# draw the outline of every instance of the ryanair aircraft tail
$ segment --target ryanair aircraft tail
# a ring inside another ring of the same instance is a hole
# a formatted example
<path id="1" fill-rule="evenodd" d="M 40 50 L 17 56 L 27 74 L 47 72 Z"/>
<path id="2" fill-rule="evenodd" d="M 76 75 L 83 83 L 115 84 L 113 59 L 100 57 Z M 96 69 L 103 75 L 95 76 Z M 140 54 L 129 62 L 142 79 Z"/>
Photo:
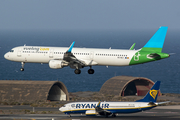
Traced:
<path id="1" fill-rule="evenodd" d="M 146 95 L 143 99 L 136 101 L 137 102 L 154 102 L 152 103 L 156 102 L 159 91 L 160 85 L 160 81 L 157 81 Z"/>
<path id="2" fill-rule="evenodd" d="M 158 30 L 151 38 L 141 50 L 142 51 L 153 51 L 157 53 L 161 53 L 163 46 L 166 35 L 168 28 L 169 27 L 165 27 L 163 26 L 158 29 Z"/>

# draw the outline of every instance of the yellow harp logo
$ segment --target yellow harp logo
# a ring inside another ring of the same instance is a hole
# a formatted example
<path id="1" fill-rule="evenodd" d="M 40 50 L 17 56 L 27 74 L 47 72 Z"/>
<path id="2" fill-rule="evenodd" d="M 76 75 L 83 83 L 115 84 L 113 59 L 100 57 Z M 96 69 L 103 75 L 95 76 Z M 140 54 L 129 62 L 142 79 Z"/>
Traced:
<path id="1" fill-rule="evenodd" d="M 150 95 L 155 99 L 158 93 L 158 90 L 150 90 Z"/>

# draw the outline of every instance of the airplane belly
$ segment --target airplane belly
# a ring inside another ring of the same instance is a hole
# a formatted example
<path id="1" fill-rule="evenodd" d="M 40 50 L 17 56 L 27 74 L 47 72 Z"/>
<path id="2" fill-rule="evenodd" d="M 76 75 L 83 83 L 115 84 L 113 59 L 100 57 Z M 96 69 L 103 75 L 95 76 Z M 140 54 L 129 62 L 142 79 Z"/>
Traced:
<path id="1" fill-rule="evenodd" d="M 50 59 L 48 55 L 42 55 L 44 54 L 40 55 L 35 55 L 27 56 L 29 57 L 25 58 L 26 62 L 39 63 L 48 63 Z"/>
<path id="2" fill-rule="evenodd" d="M 98 61 L 97 60 L 98 65 L 103 65 L 116 66 L 124 66 L 129 65 L 129 60 L 113 59 L 108 59 L 104 58 L 104 60 Z"/>

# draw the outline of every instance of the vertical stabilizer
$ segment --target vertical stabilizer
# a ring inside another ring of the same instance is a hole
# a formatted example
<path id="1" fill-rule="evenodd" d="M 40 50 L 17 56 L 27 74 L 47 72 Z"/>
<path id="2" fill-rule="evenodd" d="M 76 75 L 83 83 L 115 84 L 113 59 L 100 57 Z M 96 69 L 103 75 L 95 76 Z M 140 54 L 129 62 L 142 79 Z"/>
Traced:
<path id="1" fill-rule="evenodd" d="M 144 51 L 152 51 L 159 52 L 159 54 L 162 50 L 164 42 L 168 28 L 169 27 L 161 26 L 158 30 L 151 38 L 145 45 L 141 50 Z"/>
<path id="2" fill-rule="evenodd" d="M 159 91 L 160 85 L 160 81 L 157 81 L 149 91 L 143 99 L 136 101 L 137 102 L 154 102 L 152 103 L 156 102 Z"/>

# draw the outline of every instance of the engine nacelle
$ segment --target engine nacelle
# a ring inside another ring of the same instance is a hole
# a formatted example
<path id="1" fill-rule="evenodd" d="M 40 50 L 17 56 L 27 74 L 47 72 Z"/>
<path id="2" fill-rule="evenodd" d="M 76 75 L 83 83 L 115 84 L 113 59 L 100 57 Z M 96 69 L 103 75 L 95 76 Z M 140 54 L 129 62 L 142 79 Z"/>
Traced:
<path id="1" fill-rule="evenodd" d="M 98 113 L 97 114 L 95 110 L 87 110 L 85 114 L 87 115 L 85 116 L 96 116 Z"/>
<path id="2" fill-rule="evenodd" d="M 64 67 L 65 66 L 62 60 L 50 60 L 49 63 L 49 67 L 53 69 L 59 69 Z"/>

